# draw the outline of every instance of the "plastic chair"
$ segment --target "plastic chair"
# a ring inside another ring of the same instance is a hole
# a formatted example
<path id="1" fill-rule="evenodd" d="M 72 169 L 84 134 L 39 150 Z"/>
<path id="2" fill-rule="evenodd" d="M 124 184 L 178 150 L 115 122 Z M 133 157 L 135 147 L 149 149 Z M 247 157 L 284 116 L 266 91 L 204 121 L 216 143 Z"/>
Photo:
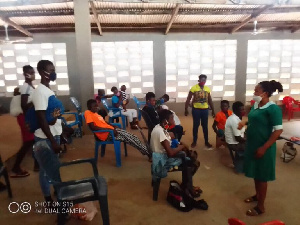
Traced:
<path id="1" fill-rule="evenodd" d="M 282 101 L 282 102 L 285 106 L 285 109 L 284 114 L 287 115 L 288 113 L 288 120 L 289 122 L 292 117 L 293 119 L 293 113 L 296 112 L 300 111 L 300 102 L 295 100 L 295 99 L 289 96 L 285 96 Z M 294 107 L 295 104 L 298 107 Z"/>
<path id="2" fill-rule="evenodd" d="M 141 114 L 148 128 L 148 143 L 150 143 L 151 133 L 153 129 L 155 126 L 152 122 L 147 112 L 146 112 L 141 109 L 140 110 Z"/>
<path id="3" fill-rule="evenodd" d="M 239 220 L 235 218 L 229 218 L 228 221 L 228 225 L 246 225 L 244 222 Z"/>
<path id="4" fill-rule="evenodd" d="M 144 101 L 139 101 L 136 96 L 133 96 L 133 99 L 137 106 L 138 116 L 138 120 L 140 121 L 142 116 L 141 111 L 142 106 L 146 104 L 146 102 Z"/>
<path id="5" fill-rule="evenodd" d="M 75 112 L 66 112 L 62 115 L 73 115 L 75 118 L 75 120 L 71 121 L 66 121 L 66 120 L 63 116 L 62 119 L 66 126 L 73 128 L 75 126 L 77 126 L 78 127 L 74 129 L 74 133 L 76 137 L 82 137 L 83 132 L 82 131 L 82 124 L 81 113 L 82 115 L 80 103 L 78 101 L 75 97 L 70 97 L 71 102 L 72 102 L 75 107 L 77 111 L 77 113 Z"/>
<path id="6" fill-rule="evenodd" d="M 281 221 L 277 220 L 273 220 L 275 221 L 271 221 L 260 224 L 261 225 L 285 225 L 285 223 Z"/>
<path id="7" fill-rule="evenodd" d="M 152 179 L 151 186 L 152 184 L 153 190 L 153 201 L 157 201 L 158 199 L 158 195 L 160 184 L 161 178 L 153 175 L 152 169 L 151 169 Z M 180 158 L 182 159 L 182 163 L 177 170 L 174 170 L 170 172 L 175 172 L 182 171 L 182 181 L 185 182 L 184 179 L 185 178 L 183 174 L 183 173 L 187 171 L 186 163 L 185 159 L 186 155 L 184 152 L 180 152 L 174 157 L 176 158 Z M 147 140 L 144 135 L 141 129 L 138 128 L 138 129 L 141 134 L 146 146 L 152 151 L 150 148 L 149 144 L 148 144 L 150 140 L 147 141 Z M 152 168 L 152 166 L 150 167 Z"/>
<path id="8" fill-rule="evenodd" d="M 121 167 L 121 142 L 116 140 L 115 139 L 113 130 L 101 130 L 97 131 L 92 131 L 94 135 L 95 139 L 95 153 L 94 158 L 97 163 L 98 159 L 98 150 L 101 145 L 101 157 L 104 157 L 105 155 L 106 144 L 113 144 L 114 146 L 116 161 L 116 165 L 117 167 Z M 97 138 L 95 134 L 96 133 L 100 133 L 102 132 L 109 132 L 112 137 L 112 140 L 110 141 L 102 141 Z M 124 143 L 125 157 L 129 156 L 128 155 L 127 152 L 127 147 L 125 141 Z M 121 128 L 121 125 L 116 123 L 110 123 L 120 128 Z"/>
<path id="9" fill-rule="evenodd" d="M 93 201 L 97 200 L 99 202 L 102 219 L 103 224 L 108 225 L 110 224 L 109 219 L 109 214 L 107 194 L 107 184 L 105 179 L 101 176 L 99 176 L 96 164 L 95 159 L 81 159 L 63 163 L 59 162 L 58 158 L 54 158 L 53 164 L 47 163 L 48 157 L 47 153 L 52 151 L 49 146 L 46 141 L 40 141 L 35 144 L 34 149 L 37 151 L 41 151 L 43 150 L 45 154 L 41 154 L 39 159 L 39 163 L 41 167 L 45 172 L 50 182 L 53 186 L 57 194 L 58 208 L 59 212 L 63 212 L 66 211 L 66 207 L 69 208 L 70 206 L 68 202 L 72 203 L 73 205 L 89 201 Z M 83 163 L 91 163 L 93 170 L 93 177 L 85 178 L 80 180 L 62 181 L 60 177 L 60 168 L 68 166 Z M 63 225 L 66 223 L 67 215 L 66 213 L 57 213 L 57 225 Z"/>
<path id="10" fill-rule="evenodd" d="M 107 99 L 103 98 L 102 97 L 101 101 L 104 106 L 108 112 L 113 111 L 114 113 L 114 115 L 110 117 L 109 118 L 109 123 L 113 123 L 114 121 L 114 119 L 116 119 L 120 117 L 122 121 L 122 126 L 125 131 L 126 129 L 126 116 L 121 114 L 122 109 L 121 108 L 117 108 L 111 107 L 108 105 Z"/>
<path id="11" fill-rule="evenodd" d="M 247 225 L 244 222 L 235 218 L 229 218 L 228 221 L 228 225 Z M 281 221 L 277 220 L 272 221 L 259 224 L 260 225 L 285 225 L 285 223 Z"/>
<path id="12" fill-rule="evenodd" d="M 0 159 L 0 177 L 3 176 L 4 176 L 5 181 L 7 190 L 8 191 L 8 195 L 11 199 L 12 197 L 12 192 L 9 179 L 7 168 L 3 165 L 3 163 L 1 159 L 1 156 Z"/>

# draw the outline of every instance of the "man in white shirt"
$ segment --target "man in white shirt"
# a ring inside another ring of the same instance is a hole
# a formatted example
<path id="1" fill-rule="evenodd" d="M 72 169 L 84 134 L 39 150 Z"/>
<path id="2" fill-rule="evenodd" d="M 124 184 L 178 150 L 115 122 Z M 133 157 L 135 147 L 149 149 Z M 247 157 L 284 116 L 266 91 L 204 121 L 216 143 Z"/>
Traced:
<path id="1" fill-rule="evenodd" d="M 32 102 L 31 100 L 32 94 L 34 90 L 34 87 L 32 83 L 35 79 L 35 72 L 33 68 L 29 65 L 25 65 L 23 68 L 23 73 L 25 80 L 24 84 L 21 86 L 19 90 L 21 95 L 21 106 L 23 113 L 22 113 L 17 116 L 17 120 L 21 130 L 22 140 L 23 143 L 21 148 L 17 154 L 17 157 L 14 165 L 12 169 L 12 173 L 14 173 L 10 176 L 13 178 L 25 177 L 30 175 L 30 173 L 25 170 L 21 169 L 20 165 L 24 158 L 27 152 L 31 150 L 33 146 L 34 142 L 34 137 L 33 133 L 30 133 L 27 128 L 25 124 L 25 116 L 24 116 L 28 108 L 32 106 Z M 37 161 L 35 159 L 34 170 L 37 171 L 39 169 Z"/>
<path id="2" fill-rule="evenodd" d="M 46 111 L 48 107 L 48 103 L 49 97 L 55 95 L 51 89 L 49 83 L 56 80 L 55 68 L 52 62 L 47 60 L 40 60 L 37 65 L 37 69 L 41 77 L 41 82 L 35 90 L 32 97 L 32 101 L 34 105 L 38 121 L 40 128 L 36 130 L 34 134 L 36 142 L 34 152 L 35 156 L 41 168 L 40 171 L 40 185 L 46 201 L 51 202 L 52 200 L 50 192 L 50 185 L 47 177 L 44 170 L 42 168 L 47 164 L 48 168 L 52 165 L 55 169 L 55 165 L 59 162 L 57 153 L 60 153 L 62 150 L 60 144 L 60 137 L 62 130 L 61 119 L 56 119 L 49 125 L 46 119 Z M 49 148 L 43 148 L 41 144 L 38 144 L 38 142 L 46 142 Z M 51 151 L 48 151 L 50 147 Z"/>
<path id="3" fill-rule="evenodd" d="M 225 136 L 226 144 L 227 142 L 229 148 L 234 151 L 244 151 L 245 149 L 245 144 L 246 140 L 244 136 L 245 131 L 245 127 L 243 127 L 240 131 L 238 128 L 238 124 L 241 122 L 242 118 L 245 114 L 244 104 L 242 102 L 236 101 L 238 102 L 233 103 L 232 107 L 233 109 L 233 114 L 230 116 L 228 118 L 225 125 Z"/>

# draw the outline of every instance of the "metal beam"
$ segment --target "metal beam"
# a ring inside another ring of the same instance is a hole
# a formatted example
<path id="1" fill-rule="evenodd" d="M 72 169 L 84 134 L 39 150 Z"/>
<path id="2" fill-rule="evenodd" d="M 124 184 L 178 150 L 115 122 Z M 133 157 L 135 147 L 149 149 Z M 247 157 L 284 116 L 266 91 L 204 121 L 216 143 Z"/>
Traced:
<path id="1" fill-rule="evenodd" d="M 30 37 L 34 36 L 27 30 L 21 26 L 12 21 L 8 18 L 7 18 L 0 16 L 0 19 L 5 23 L 13 27 L 19 31 Z"/>
<path id="2" fill-rule="evenodd" d="M 271 5 L 267 5 L 257 10 L 249 16 L 243 21 L 238 25 L 233 28 L 230 33 L 234 33 L 235 32 L 241 28 L 245 25 L 250 21 L 253 19 L 254 19 L 264 12 L 265 11 L 271 7 L 273 6 Z"/>
<path id="3" fill-rule="evenodd" d="M 102 31 L 100 22 L 99 18 L 95 5 L 93 1 L 90 1 L 90 5 L 94 16 L 95 20 L 96 21 L 100 36 L 102 36 Z"/>
<path id="4" fill-rule="evenodd" d="M 167 26 L 165 33 L 166 34 L 168 33 L 174 21 L 175 20 L 178 13 L 179 9 L 181 5 L 182 4 L 177 4 L 174 10 L 173 11 L 171 18 Z"/>
<path id="5" fill-rule="evenodd" d="M 298 31 L 299 29 L 300 31 L 300 26 L 296 26 L 298 27 L 294 27 L 291 29 L 291 33 L 294 33 Z"/>

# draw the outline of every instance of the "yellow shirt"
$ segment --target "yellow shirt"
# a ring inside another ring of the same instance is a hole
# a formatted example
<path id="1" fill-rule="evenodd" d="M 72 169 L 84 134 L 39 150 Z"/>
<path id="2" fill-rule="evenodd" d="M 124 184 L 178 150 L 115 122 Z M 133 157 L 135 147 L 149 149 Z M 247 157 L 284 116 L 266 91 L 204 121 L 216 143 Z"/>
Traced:
<path id="1" fill-rule="evenodd" d="M 193 94 L 193 106 L 194 108 L 203 109 L 207 109 L 208 107 L 208 95 L 211 91 L 210 90 L 207 86 L 204 86 L 203 89 L 198 85 L 200 84 L 195 84 L 190 90 Z"/>

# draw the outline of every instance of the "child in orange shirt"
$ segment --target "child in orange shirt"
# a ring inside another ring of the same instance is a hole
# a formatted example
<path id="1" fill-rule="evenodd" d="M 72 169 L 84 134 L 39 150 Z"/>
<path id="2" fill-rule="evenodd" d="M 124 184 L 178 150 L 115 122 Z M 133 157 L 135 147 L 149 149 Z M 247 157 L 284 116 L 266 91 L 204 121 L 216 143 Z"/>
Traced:
<path id="1" fill-rule="evenodd" d="M 229 111 L 230 104 L 229 106 L 229 101 L 225 100 L 222 100 L 221 103 L 221 111 L 216 114 L 213 125 L 212 126 L 213 129 L 216 134 L 216 148 L 217 148 L 223 145 L 225 146 L 225 142 L 221 139 L 224 139 L 224 133 L 226 121 L 229 116 L 232 115 L 232 111 L 230 109 Z"/>

